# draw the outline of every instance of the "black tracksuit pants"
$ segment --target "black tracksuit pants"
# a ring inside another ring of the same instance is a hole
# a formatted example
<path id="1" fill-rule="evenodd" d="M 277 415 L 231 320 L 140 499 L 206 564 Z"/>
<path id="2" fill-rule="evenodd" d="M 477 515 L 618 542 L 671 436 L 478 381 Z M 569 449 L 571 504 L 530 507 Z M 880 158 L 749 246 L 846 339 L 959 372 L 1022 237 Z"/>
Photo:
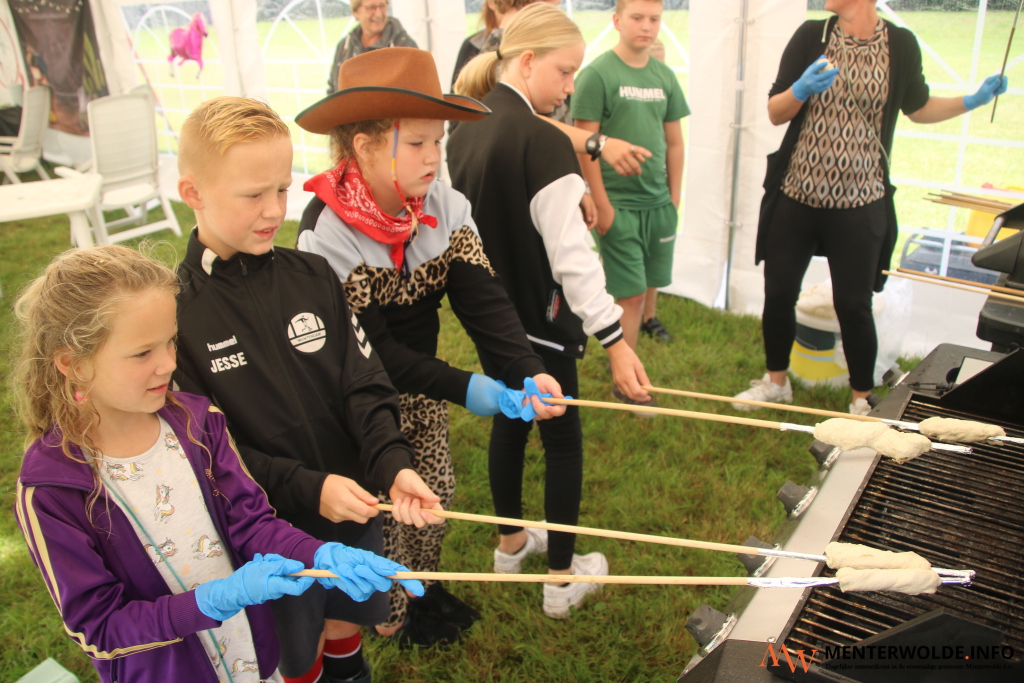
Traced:
<path id="1" fill-rule="evenodd" d="M 787 370 L 796 331 L 795 307 L 803 278 L 812 256 L 821 252 L 827 257 L 833 285 L 833 301 L 840 326 L 852 390 L 869 391 L 874 385 L 874 368 L 878 345 L 872 310 L 872 298 L 879 258 L 887 227 L 884 199 L 851 209 L 819 209 L 797 202 L 781 192 L 769 226 L 765 256 L 765 299 L 762 322 L 768 371 Z"/>
<path id="2" fill-rule="evenodd" d="M 582 491 L 583 469 L 583 451 L 582 432 L 578 406 L 568 406 L 565 415 L 537 423 L 544 448 L 546 469 L 545 480 L 545 513 L 547 522 L 572 525 L 577 525 Z M 489 448 L 489 478 L 497 516 L 522 519 L 522 483 L 526 445 L 533 423 L 518 419 L 512 420 L 498 413 L 494 418 Z M 546 369 L 559 383 L 564 395 L 578 396 L 578 380 L 576 360 L 535 345 L 534 350 L 540 355 Z M 549 532 L 548 567 L 555 570 L 569 569 L 572 564 L 576 534 Z M 522 528 L 499 525 L 500 534 L 514 534 Z M 490 371 L 485 361 L 485 371 Z"/>

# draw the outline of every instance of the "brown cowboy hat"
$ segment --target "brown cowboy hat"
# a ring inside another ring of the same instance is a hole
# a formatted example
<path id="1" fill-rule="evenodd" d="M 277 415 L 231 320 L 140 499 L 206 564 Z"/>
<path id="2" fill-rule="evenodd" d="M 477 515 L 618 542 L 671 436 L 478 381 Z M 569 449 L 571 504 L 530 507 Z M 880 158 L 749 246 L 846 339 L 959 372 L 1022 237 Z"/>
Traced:
<path id="1" fill-rule="evenodd" d="M 406 47 L 390 47 L 373 50 L 347 60 L 340 65 L 338 84 L 339 90 L 301 112 L 296 118 L 296 123 L 306 131 L 322 134 L 339 125 L 367 120 L 411 118 L 445 120 L 472 121 L 482 119 L 492 111 L 474 98 L 453 94 L 442 94 L 435 64 L 430 51 Z"/>

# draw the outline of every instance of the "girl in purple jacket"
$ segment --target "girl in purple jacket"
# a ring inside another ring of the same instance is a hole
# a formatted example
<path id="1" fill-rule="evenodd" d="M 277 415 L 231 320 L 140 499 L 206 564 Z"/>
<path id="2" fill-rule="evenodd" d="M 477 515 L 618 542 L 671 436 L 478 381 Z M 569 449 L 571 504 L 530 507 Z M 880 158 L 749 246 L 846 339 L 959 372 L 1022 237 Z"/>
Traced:
<path id="1" fill-rule="evenodd" d="M 16 513 L 29 550 L 62 617 L 67 632 L 91 658 L 103 681 L 168 681 L 254 683 L 276 676 L 278 652 L 268 600 L 302 593 L 314 579 L 289 575 L 308 567 L 328 570 L 338 577 L 315 579 L 360 600 L 391 587 L 389 576 L 405 568 L 371 553 L 317 540 L 276 518 L 262 490 L 249 476 L 226 430 L 224 415 L 206 399 L 168 390 L 175 359 L 177 277 L 171 270 L 129 248 L 112 246 L 67 252 L 56 259 L 19 299 L 15 308 L 22 330 L 22 352 L 16 371 L 16 385 L 29 443 L 18 482 Z M 411 592 L 424 594 L 419 581 L 402 581 Z"/>

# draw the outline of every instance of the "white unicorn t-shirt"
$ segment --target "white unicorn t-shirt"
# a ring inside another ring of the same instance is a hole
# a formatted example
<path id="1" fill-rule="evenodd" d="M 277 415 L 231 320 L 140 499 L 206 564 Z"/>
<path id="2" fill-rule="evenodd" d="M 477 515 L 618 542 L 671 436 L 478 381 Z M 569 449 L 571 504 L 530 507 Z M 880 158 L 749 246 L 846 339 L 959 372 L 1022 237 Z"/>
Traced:
<path id="1" fill-rule="evenodd" d="M 115 500 L 131 521 L 138 537 L 174 595 L 192 589 L 202 583 L 229 576 L 234 570 L 221 538 L 211 519 L 195 475 L 174 431 L 166 421 L 160 418 L 160 435 L 152 447 L 137 457 L 125 459 L 104 459 L 98 463 L 105 484 L 121 496 L 130 511 L 113 495 Z M 222 683 L 259 683 L 260 677 L 249 624 L 243 610 L 218 627 L 198 634 Z M 153 546 L 149 538 L 159 546 L 159 553 Z M 171 568 L 185 585 L 180 585 Z"/>

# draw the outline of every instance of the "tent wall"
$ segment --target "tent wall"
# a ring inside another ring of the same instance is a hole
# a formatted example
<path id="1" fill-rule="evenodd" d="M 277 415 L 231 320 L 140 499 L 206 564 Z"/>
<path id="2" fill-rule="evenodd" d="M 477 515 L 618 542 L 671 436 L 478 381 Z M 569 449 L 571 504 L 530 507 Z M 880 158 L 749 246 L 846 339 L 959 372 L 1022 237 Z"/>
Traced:
<path id="1" fill-rule="evenodd" d="M 26 83 L 26 70 L 11 12 L 7 0 L 0 0 L 0 108 L 15 104 L 14 95 L 11 91 L 11 87 L 23 87 Z"/>
<path id="2" fill-rule="evenodd" d="M 773 127 L 765 115 L 766 96 L 773 82 L 784 46 L 806 15 L 806 0 L 749 0 L 743 83 L 736 80 L 743 0 L 694 0 L 690 5 L 690 80 L 688 97 L 693 112 L 688 123 L 688 149 L 683 226 L 676 247 L 672 285 L 664 291 L 690 298 L 710 306 L 720 297 L 727 261 L 734 150 L 738 139 L 741 156 L 735 187 L 739 195 L 729 297 L 731 311 L 759 314 L 763 298 L 763 279 L 760 267 L 754 267 L 754 246 L 766 155 L 778 148 L 786 127 Z M 737 95 L 743 96 L 742 129 L 734 130 Z"/>
<path id="3" fill-rule="evenodd" d="M 418 46 L 431 51 L 435 60 L 443 91 L 448 92 L 458 52 L 466 36 L 465 3 L 461 0 L 391 0 L 391 14 L 400 17 L 403 24 Z"/>

